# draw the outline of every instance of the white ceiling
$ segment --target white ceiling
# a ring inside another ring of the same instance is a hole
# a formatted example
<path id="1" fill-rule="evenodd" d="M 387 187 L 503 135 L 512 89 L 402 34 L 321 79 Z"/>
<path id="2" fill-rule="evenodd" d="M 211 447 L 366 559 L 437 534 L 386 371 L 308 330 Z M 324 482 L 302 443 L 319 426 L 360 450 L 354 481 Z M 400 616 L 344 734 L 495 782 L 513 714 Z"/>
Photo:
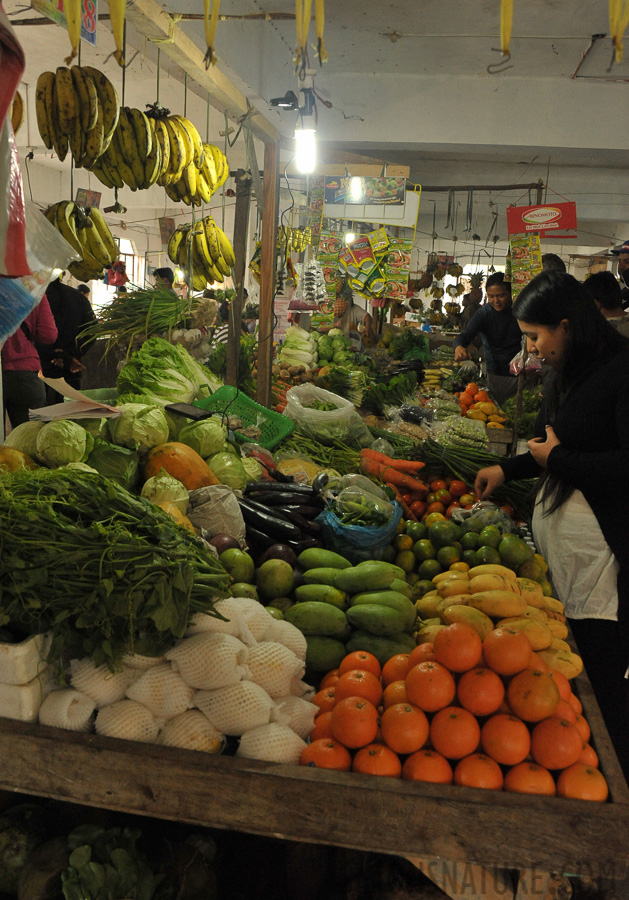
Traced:
<path id="1" fill-rule="evenodd" d="M 505 206 L 528 201 L 528 189 L 503 190 L 504 185 L 548 184 L 543 198 L 576 200 L 580 239 L 553 249 L 565 254 L 610 247 L 629 237 L 629 134 L 623 115 L 629 90 L 629 37 L 623 63 L 611 66 L 610 37 L 592 41 L 592 35 L 609 34 L 607 0 L 515 0 L 510 59 L 493 75 L 487 67 L 500 65 L 499 0 L 362 0 L 352 3 L 327 0 L 325 35 L 329 61 L 320 68 L 311 47 L 309 60 L 316 71 L 319 146 L 410 165 L 410 180 L 432 186 L 482 185 L 498 189 L 474 192 L 474 231 L 484 239 L 498 210 L 499 249 L 506 245 Z M 251 101 L 287 138 L 291 137 L 296 115 L 272 109 L 268 101 L 298 87 L 292 57 L 295 46 L 295 29 L 293 0 L 222 0 L 216 39 L 219 66 Z M 41 68 L 62 65 L 67 51 L 67 35 L 57 25 L 16 28 L 27 54 L 26 84 L 33 85 Z M 142 107 L 156 98 L 156 47 L 129 28 L 128 43 L 140 51 L 127 70 L 125 103 Z M 419 241 L 432 245 L 433 220 L 441 247 L 451 253 L 453 236 L 458 238 L 458 251 L 473 252 L 469 234 L 445 229 L 447 193 L 423 193 L 418 226 Z M 84 47 L 82 60 L 105 70 L 120 90 L 121 72 L 113 61 L 104 62 L 114 46 L 107 22 L 100 21 L 99 48 Z M 166 53 L 161 51 L 160 101 L 183 112 L 183 74 L 169 67 Z M 208 105 L 188 81 L 188 114 L 204 134 Z M 144 197 L 129 194 L 123 202 L 155 209 L 167 209 L 162 192 L 154 188 Z M 169 12 L 202 15 L 202 0 L 173 0 L 160 4 Z M 20 134 L 21 145 L 34 148 L 37 161 L 55 164 L 43 151 L 33 119 L 28 134 Z M 183 19 L 179 26 L 204 50 L 203 22 Z M 7 0 L 5 7 L 10 19 L 39 18 L 35 12 L 25 12 L 21 0 Z M 216 142 L 225 122 L 214 109 L 210 114 L 210 138 Z M 232 167 L 245 164 L 241 142 L 229 153 Z M 467 193 L 455 195 L 461 223 L 465 217 Z M 315 43 L 314 20 L 310 30 L 310 45 Z"/>

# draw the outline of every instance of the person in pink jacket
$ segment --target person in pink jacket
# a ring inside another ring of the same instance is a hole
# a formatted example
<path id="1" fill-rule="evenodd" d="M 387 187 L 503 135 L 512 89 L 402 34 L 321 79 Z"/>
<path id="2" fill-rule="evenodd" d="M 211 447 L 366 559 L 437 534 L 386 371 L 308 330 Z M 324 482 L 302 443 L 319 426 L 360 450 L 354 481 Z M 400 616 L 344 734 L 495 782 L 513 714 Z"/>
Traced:
<path id="1" fill-rule="evenodd" d="M 41 366 L 38 353 L 34 345 L 35 341 L 45 344 L 52 344 L 57 338 L 57 329 L 46 295 L 27 317 L 14 334 L 5 341 L 1 352 L 2 374 L 2 384 L 4 411 L 8 416 L 12 428 L 29 420 L 29 410 L 46 406 L 45 383 L 38 376 Z"/>

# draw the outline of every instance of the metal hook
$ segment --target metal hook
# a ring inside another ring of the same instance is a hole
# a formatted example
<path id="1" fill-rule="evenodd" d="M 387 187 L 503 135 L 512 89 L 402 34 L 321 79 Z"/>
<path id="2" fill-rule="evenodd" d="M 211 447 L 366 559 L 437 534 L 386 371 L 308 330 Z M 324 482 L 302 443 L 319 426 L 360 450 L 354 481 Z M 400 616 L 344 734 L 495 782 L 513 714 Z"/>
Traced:
<path id="1" fill-rule="evenodd" d="M 499 74 L 514 66 L 509 64 L 511 57 L 510 51 L 505 54 L 503 54 L 500 62 L 488 65 L 486 69 L 488 74 Z M 498 48 L 490 48 L 495 52 L 503 52 Z"/>

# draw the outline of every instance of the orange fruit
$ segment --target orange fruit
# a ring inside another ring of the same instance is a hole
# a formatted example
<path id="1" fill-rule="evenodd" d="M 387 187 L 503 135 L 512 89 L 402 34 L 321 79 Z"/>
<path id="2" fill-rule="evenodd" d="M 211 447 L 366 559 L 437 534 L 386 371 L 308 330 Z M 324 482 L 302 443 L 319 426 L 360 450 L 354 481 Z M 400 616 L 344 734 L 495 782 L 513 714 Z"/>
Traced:
<path id="1" fill-rule="evenodd" d="M 313 728 L 309 736 L 310 741 L 312 742 L 321 738 L 332 738 L 331 725 L 331 718 L 332 712 L 330 709 L 329 711 L 323 712 L 316 716 Z"/>
<path id="2" fill-rule="evenodd" d="M 408 662 L 408 669 L 409 669 L 423 661 L 435 660 L 433 642 L 426 642 L 416 646 L 410 654 Z"/>
<path id="3" fill-rule="evenodd" d="M 528 666 L 531 660 L 532 648 L 529 639 L 521 632 L 505 626 L 497 628 L 488 634 L 482 643 L 483 647 L 483 655 L 487 666 L 500 675 L 507 676 L 514 675 Z"/>
<path id="4" fill-rule="evenodd" d="M 452 674 L 443 666 L 437 662 L 425 661 L 414 666 L 408 671 L 405 681 L 408 701 L 426 712 L 434 712 L 448 706 L 454 698 L 456 693 L 456 686 Z"/>
<path id="5" fill-rule="evenodd" d="M 409 664 L 409 653 L 399 653 L 389 658 L 382 668 L 382 682 L 385 687 L 394 681 L 403 680 L 406 676 Z"/>
<path id="6" fill-rule="evenodd" d="M 420 749 L 406 758 L 402 770 L 402 779 L 442 784 L 451 784 L 453 779 L 453 773 L 449 762 L 440 754 L 434 750 L 428 749 Z"/>
<path id="7" fill-rule="evenodd" d="M 463 623 L 453 623 L 438 631 L 434 639 L 434 649 L 435 659 L 452 672 L 464 672 L 477 666 L 482 654 L 482 642 L 478 632 L 468 625 Z"/>
<path id="8" fill-rule="evenodd" d="M 608 785 L 603 775 L 598 769 L 583 762 L 576 762 L 561 771 L 557 779 L 557 796 L 602 802 L 606 800 L 608 795 Z"/>
<path id="9" fill-rule="evenodd" d="M 392 682 L 384 689 L 383 696 L 383 705 L 385 710 L 389 707 L 397 703 L 402 703 L 407 702 L 406 689 L 404 680 L 399 680 Z"/>
<path id="10" fill-rule="evenodd" d="M 398 755 L 385 745 L 372 743 L 358 750 L 354 757 L 352 764 L 352 771 L 370 775 L 377 775 L 400 778 L 402 773 L 402 765 Z"/>
<path id="11" fill-rule="evenodd" d="M 496 714 L 486 721 L 481 730 L 481 745 L 485 753 L 501 765 L 513 766 L 523 761 L 529 753 L 530 747 L 530 735 L 527 727 L 523 721 L 515 716 Z"/>
<path id="12" fill-rule="evenodd" d="M 500 767 L 494 760 L 482 753 L 473 753 L 465 757 L 458 762 L 454 771 L 454 783 L 461 786 L 472 787 L 487 789 L 501 790 L 503 786 L 503 776 Z"/>
<path id="13" fill-rule="evenodd" d="M 338 680 L 339 676 L 339 669 L 337 668 L 329 671 L 321 680 L 319 686 L 319 690 L 334 686 Z"/>
<path id="14" fill-rule="evenodd" d="M 561 699 L 568 701 L 572 693 L 570 682 L 563 674 L 555 670 L 550 670 L 550 674 L 557 685 Z"/>
<path id="15" fill-rule="evenodd" d="M 591 732 L 590 727 L 587 721 L 582 714 L 576 714 L 575 724 L 578 729 L 584 742 L 588 742 L 590 738 Z"/>
<path id="16" fill-rule="evenodd" d="M 335 740 L 330 738 L 322 738 L 309 743 L 302 752 L 300 760 L 301 765 L 345 771 L 350 771 L 352 763 L 351 755 L 347 749 Z"/>
<path id="17" fill-rule="evenodd" d="M 576 762 L 582 753 L 583 745 L 583 740 L 577 726 L 567 720 L 554 717 L 550 717 L 535 725 L 531 737 L 531 753 L 536 763 L 550 770 L 564 769 Z"/>
<path id="18" fill-rule="evenodd" d="M 358 697 L 348 697 L 339 701 L 333 708 L 330 722 L 333 737 L 347 748 L 354 749 L 359 748 L 373 742 L 378 732 L 378 713 L 376 707 L 368 700 Z"/>
<path id="19" fill-rule="evenodd" d="M 410 754 L 422 748 L 426 742 L 429 734 L 429 724 L 425 714 L 421 709 L 407 702 L 391 705 L 384 711 L 380 718 L 380 727 L 382 738 L 387 746 L 396 753 L 404 755 Z"/>
<path id="20" fill-rule="evenodd" d="M 567 700 L 573 708 L 576 714 L 582 714 L 583 709 L 581 702 L 577 696 L 571 692 L 567 699 Z"/>
<path id="21" fill-rule="evenodd" d="M 598 755 L 592 746 L 588 743 L 584 743 L 582 751 L 578 761 L 583 762 L 598 769 L 599 763 Z"/>
<path id="22" fill-rule="evenodd" d="M 479 744 L 481 730 L 476 718 L 469 712 L 462 708 L 450 706 L 437 711 L 432 719 L 430 726 L 430 741 L 435 750 L 440 753 L 448 759 L 460 759 L 475 752 Z"/>
<path id="23" fill-rule="evenodd" d="M 574 709 L 566 700 L 560 699 L 558 704 L 553 714 L 554 716 L 566 719 L 572 723 L 576 723 L 577 715 Z"/>
<path id="24" fill-rule="evenodd" d="M 382 697 L 382 685 L 379 679 L 369 671 L 358 669 L 348 671 L 341 675 L 334 688 L 334 696 L 335 706 L 340 700 L 350 697 L 361 697 L 368 700 L 376 707 L 380 704 Z"/>
<path id="25" fill-rule="evenodd" d="M 532 762 L 523 761 L 507 771 L 504 778 L 504 790 L 511 792 L 554 796 L 556 792 L 555 782 L 550 772 L 546 769 Z"/>
<path id="26" fill-rule="evenodd" d="M 541 656 L 534 651 L 531 655 L 531 660 L 528 668 L 543 672 L 549 672 L 548 666 Z"/>
<path id="27" fill-rule="evenodd" d="M 464 673 L 460 678 L 457 685 L 457 697 L 461 706 L 476 716 L 486 716 L 496 712 L 503 700 L 505 692 L 504 685 L 500 677 L 490 669 L 483 667 L 477 667 Z"/>
<path id="28" fill-rule="evenodd" d="M 319 707 L 321 713 L 332 709 L 335 704 L 335 686 L 332 687 L 327 687 L 319 690 L 313 697 L 312 702 Z"/>
<path id="29" fill-rule="evenodd" d="M 348 654 L 341 662 L 338 668 L 338 674 L 341 675 L 348 671 L 357 669 L 369 671 L 377 677 L 380 677 L 381 671 L 381 667 L 377 658 L 372 654 L 366 651 L 359 650 Z"/>
<path id="30" fill-rule="evenodd" d="M 507 700 L 515 715 L 527 722 L 537 722 L 554 714 L 560 699 L 560 694 L 556 683 L 550 675 L 541 671 L 528 668 L 516 674 L 511 678 L 507 690 Z"/>

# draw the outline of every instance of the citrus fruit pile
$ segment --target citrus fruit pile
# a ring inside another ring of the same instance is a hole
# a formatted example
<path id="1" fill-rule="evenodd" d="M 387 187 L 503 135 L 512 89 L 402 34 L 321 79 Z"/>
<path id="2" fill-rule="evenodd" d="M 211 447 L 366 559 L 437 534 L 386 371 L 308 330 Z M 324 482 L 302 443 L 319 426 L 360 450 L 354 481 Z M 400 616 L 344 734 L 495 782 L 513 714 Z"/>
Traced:
<path id="1" fill-rule="evenodd" d="M 548 670 L 524 633 L 502 628 L 493 629 L 484 639 L 468 624 L 455 623 L 440 630 L 433 641 L 418 645 L 411 653 L 397 654 L 381 667 L 376 658 L 363 650 L 346 655 L 338 668 L 327 673 L 313 701 L 319 708 L 309 743 L 301 755 L 301 765 L 428 782 L 532 794 L 604 801 L 608 794 L 607 782 L 598 768 L 598 756 L 589 742 L 590 729 L 568 679 L 558 672 Z"/>

